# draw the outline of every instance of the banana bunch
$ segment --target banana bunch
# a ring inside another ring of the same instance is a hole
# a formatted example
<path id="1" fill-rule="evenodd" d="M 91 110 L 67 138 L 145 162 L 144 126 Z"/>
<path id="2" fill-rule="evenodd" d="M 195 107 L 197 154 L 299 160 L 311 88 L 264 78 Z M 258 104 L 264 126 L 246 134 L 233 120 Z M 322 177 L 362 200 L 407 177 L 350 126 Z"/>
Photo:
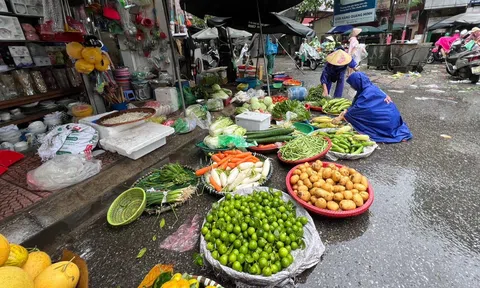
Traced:
<path id="1" fill-rule="evenodd" d="M 334 114 L 339 114 L 344 110 L 348 108 L 353 104 L 350 100 L 343 98 L 335 98 L 329 100 L 322 106 L 322 110 L 327 113 Z"/>

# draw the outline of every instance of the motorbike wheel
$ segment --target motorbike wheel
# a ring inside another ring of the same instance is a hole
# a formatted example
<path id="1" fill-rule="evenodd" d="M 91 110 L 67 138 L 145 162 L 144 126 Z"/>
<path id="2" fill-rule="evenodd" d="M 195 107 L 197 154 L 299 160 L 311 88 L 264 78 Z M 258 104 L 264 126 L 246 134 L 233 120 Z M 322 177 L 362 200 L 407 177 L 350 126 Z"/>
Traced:
<path id="1" fill-rule="evenodd" d="M 472 84 L 477 84 L 475 83 L 479 82 L 480 78 L 480 75 L 472 74 L 469 79 L 470 80 Z"/>
<path id="2" fill-rule="evenodd" d="M 387 69 L 389 72 L 393 72 L 395 68 L 396 67 L 400 66 L 400 60 L 397 58 L 392 58 L 387 64 Z"/>
<path id="3" fill-rule="evenodd" d="M 312 70 L 316 70 L 316 69 L 318 66 L 317 62 L 313 60 L 311 60 L 309 64 L 309 66 L 311 69 Z"/>
<path id="4" fill-rule="evenodd" d="M 452 64 L 448 63 L 446 63 L 446 70 L 448 74 L 452 76 L 456 76 L 456 74 L 453 68 L 453 64 L 452 67 L 448 66 Z"/>
<path id="5" fill-rule="evenodd" d="M 431 64 L 435 62 L 435 59 L 432 53 L 431 52 L 428 56 L 427 60 L 426 61 L 427 64 Z"/>

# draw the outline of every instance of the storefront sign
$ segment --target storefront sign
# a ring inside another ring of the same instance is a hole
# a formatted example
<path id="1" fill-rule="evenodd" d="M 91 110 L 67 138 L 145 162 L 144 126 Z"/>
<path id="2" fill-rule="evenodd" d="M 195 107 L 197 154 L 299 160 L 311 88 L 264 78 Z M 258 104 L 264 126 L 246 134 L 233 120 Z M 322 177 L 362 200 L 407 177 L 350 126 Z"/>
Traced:
<path id="1" fill-rule="evenodd" d="M 334 26 L 349 25 L 372 22 L 375 21 L 376 15 L 376 0 L 338 0 L 334 2 Z"/>

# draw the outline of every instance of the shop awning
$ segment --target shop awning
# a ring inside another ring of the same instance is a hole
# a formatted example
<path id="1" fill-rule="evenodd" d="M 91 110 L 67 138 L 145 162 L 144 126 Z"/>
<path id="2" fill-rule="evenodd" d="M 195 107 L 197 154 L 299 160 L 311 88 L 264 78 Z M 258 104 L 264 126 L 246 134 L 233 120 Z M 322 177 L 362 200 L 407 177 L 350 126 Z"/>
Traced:
<path id="1" fill-rule="evenodd" d="M 480 24 L 480 12 L 475 12 L 471 11 L 473 12 L 467 12 L 456 15 L 441 21 L 429 27 L 428 26 L 428 30 L 432 30 L 450 27 L 457 25 L 475 25 Z"/>
<path id="2" fill-rule="evenodd" d="M 362 29 L 362 33 L 361 31 L 360 35 L 377 34 L 382 33 L 383 31 L 375 27 L 371 26 L 359 26 L 354 28 L 358 28 Z M 350 34 L 353 28 L 351 29 L 346 31 L 342 34 L 346 35 Z"/>
<path id="3" fill-rule="evenodd" d="M 217 28 L 206 28 L 192 35 L 192 38 L 199 40 L 205 40 L 214 39 L 218 38 L 218 32 Z M 231 38 L 236 38 L 249 37 L 253 35 L 247 31 L 235 29 L 228 27 L 228 32 Z"/>
<path id="4" fill-rule="evenodd" d="M 339 26 L 336 26 L 330 29 L 326 34 L 340 34 L 344 33 L 344 32 L 352 29 L 354 27 L 351 25 L 343 25 Z"/>
<path id="5" fill-rule="evenodd" d="M 311 24 L 311 22 L 315 21 L 315 18 L 311 17 L 307 17 L 303 19 L 302 22 L 303 25 L 310 26 Z"/>
<path id="6" fill-rule="evenodd" d="M 398 31 L 402 30 L 404 25 L 399 23 L 394 23 L 393 26 L 393 31 Z M 383 31 L 387 31 L 388 29 L 388 23 L 386 24 L 384 24 L 377 27 L 379 30 Z"/>
<path id="7" fill-rule="evenodd" d="M 223 17 L 228 17 L 239 16 L 250 17 L 250 14 L 257 15 L 257 1 L 258 3 L 258 9 L 261 15 L 271 12 L 281 12 L 302 2 L 304 0 L 246 0 L 235 2 L 231 2 L 227 4 L 225 0 L 180 0 L 180 7 L 192 14 L 198 17 L 202 18 L 206 15 L 209 15 Z"/>
<path id="8" fill-rule="evenodd" d="M 261 17 L 263 34 L 284 34 L 302 37 L 315 37 L 315 31 L 308 27 L 298 22 L 286 17 L 280 15 L 276 13 L 267 13 Z M 254 14 L 253 16 L 247 17 L 245 15 L 241 17 L 215 17 L 207 21 L 208 25 L 213 27 L 226 26 L 244 30 L 254 33 L 260 33 L 260 25 Z"/>

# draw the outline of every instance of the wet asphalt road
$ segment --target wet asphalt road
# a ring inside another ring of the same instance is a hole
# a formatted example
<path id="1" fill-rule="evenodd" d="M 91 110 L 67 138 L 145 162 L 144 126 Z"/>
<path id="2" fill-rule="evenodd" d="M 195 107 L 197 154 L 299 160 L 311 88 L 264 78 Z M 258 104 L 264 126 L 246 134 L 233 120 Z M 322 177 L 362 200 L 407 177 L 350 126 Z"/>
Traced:
<path id="1" fill-rule="evenodd" d="M 320 263 L 297 278 L 300 287 L 480 287 L 480 230 L 479 221 L 480 203 L 477 190 L 480 184 L 477 174 L 480 164 L 479 132 L 480 86 L 461 83 L 450 83 L 441 65 L 428 66 L 421 78 L 409 77 L 398 79 L 389 78 L 390 73 L 379 71 L 368 71 L 370 78 L 392 97 L 412 131 L 414 139 L 406 144 L 383 145 L 367 159 L 342 163 L 357 169 L 368 177 L 375 191 L 375 201 L 367 213 L 354 218 L 337 220 L 314 216 L 315 223 L 326 250 Z M 195 196 L 186 204 L 176 210 L 176 214 L 169 212 L 159 217 L 144 215 L 137 221 L 125 227 L 113 228 L 106 223 L 106 210 L 113 197 L 124 190 L 140 175 L 132 175 L 132 180 L 105 197 L 98 205 L 96 214 L 74 216 L 27 243 L 30 247 L 35 245 L 57 256 L 63 248 L 70 248 L 85 258 L 89 266 L 91 287 L 136 287 L 147 272 L 155 263 L 173 263 L 176 270 L 210 276 L 221 282 L 221 277 L 207 268 L 201 268 L 193 264 L 193 254 L 199 250 L 197 242 L 194 249 L 181 253 L 160 249 L 159 244 L 186 220 L 197 214 L 204 216 L 217 197 L 207 194 Z M 159 163 L 157 166 L 176 161 L 196 168 L 204 165 L 204 156 L 192 145 L 200 139 L 192 139 L 192 144 Z M 290 69 L 291 65 L 287 60 L 279 58 L 277 62 L 276 70 L 283 70 L 304 80 L 307 86 L 318 85 L 321 70 L 304 72 L 304 76 Z M 289 168 L 274 160 L 274 174 L 268 186 L 286 191 L 285 177 Z M 136 259 L 137 252 L 144 247 L 148 249 L 142 259 Z M 158 223 L 164 217 L 167 225 L 161 230 Z M 450 135 L 451 139 L 441 138 L 441 134 Z M 151 240 L 155 234 L 158 240 Z"/>

